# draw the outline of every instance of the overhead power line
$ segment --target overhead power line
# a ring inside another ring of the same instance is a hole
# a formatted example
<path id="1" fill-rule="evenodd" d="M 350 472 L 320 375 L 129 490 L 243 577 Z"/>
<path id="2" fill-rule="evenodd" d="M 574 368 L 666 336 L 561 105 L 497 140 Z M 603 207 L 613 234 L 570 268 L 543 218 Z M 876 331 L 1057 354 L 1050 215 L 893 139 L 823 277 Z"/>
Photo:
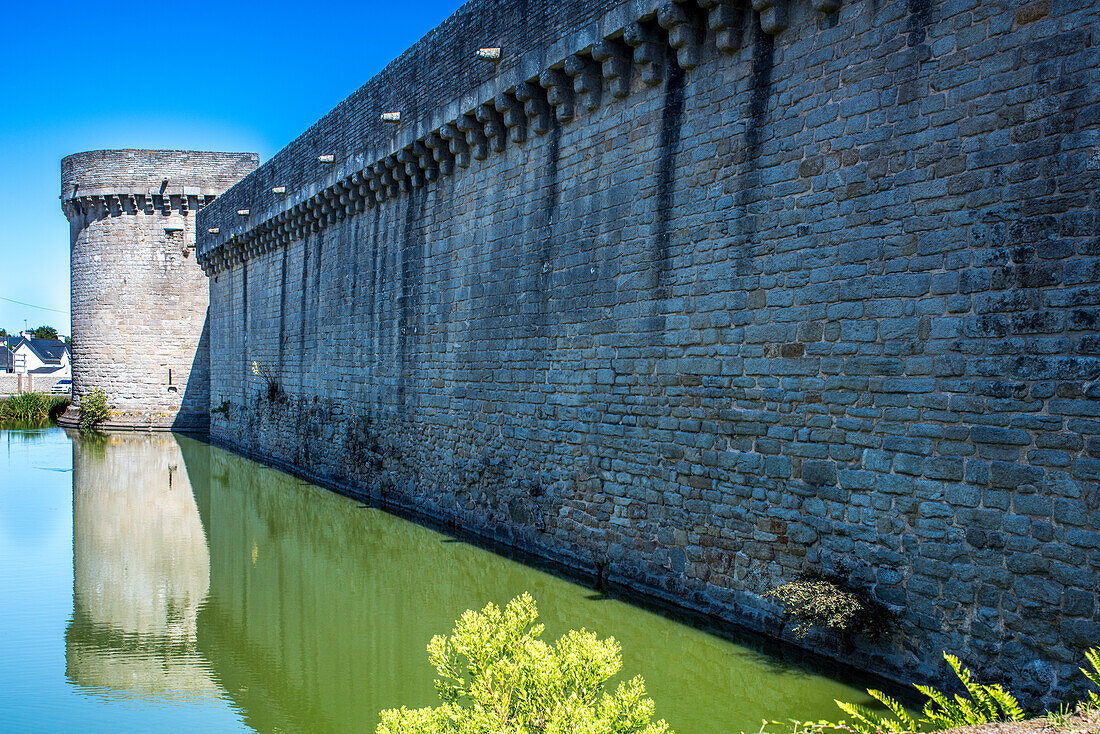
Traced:
<path id="1" fill-rule="evenodd" d="M 40 306 L 0 296 L 0 300 L 6 301 L 12 303 L 42 310 L 65 314 L 69 313 L 66 311 Z"/>

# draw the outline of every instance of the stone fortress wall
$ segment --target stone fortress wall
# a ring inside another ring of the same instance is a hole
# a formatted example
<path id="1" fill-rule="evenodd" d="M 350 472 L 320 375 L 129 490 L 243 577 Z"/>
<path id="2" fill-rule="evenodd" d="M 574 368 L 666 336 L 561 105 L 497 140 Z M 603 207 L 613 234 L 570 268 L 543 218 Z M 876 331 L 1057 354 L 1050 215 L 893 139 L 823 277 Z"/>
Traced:
<path id="1" fill-rule="evenodd" d="M 843 657 L 904 681 L 936 677 L 947 649 L 1028 697 L 1071 686 L 1084 649 L 1100 640 L 1100 335 L 1100 244 L 1097 220 L 1100 3 L 1057 0 L 785 0 L 589 1 L 474 0 L 199 215 L 198 259 L 210 277 L 212 434 L 216 441 L 606 577 L 656 596 L 776 634 L 781 611 L 760 594 L 808 570 L 840 574 L 900 613 L 901 626 L 889 643 L 860 642 Z"/>
<path id="2" fill-rule="evenodd" d="M 194 255 L 196 213 L 259 164 L 257 154 L 183 151 L 109 150 L 74 154 L 62 160 L 62 207 L 70 223 L 74 405 L 62 422 L 75 423 L 80 399 L 92 388 L 103 388 L 116 414 L 109 423 L 114 426 L 205 430 L 208 424 L 209 353 L 206 328 L 209 289 Z"/>

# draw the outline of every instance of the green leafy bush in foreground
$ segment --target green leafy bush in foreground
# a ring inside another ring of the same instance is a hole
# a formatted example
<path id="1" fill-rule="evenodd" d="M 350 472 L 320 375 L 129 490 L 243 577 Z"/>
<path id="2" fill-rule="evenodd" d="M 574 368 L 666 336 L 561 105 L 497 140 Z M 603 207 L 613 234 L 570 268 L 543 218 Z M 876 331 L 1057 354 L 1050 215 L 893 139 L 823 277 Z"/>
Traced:
<path id="1" fill-rule="evenodd" d="M 81 398 L 79 409 L 79 428 L 86 431 L 92 430 L 100 423 L 110 418 L 111 414 L 106 394 L 101 388 L 94 388 Z"/>
<path id="2" fill-rule="evenodd" d="M 404 708 L 382 711 L 378 734 L 673 734 L 664 721 L 652 722 L 654 702 L 645 696 L 644 682 L 639 676 L 619 685 L 612 694 L 604 690 L 608 680 L 621 669 L 620 644 L 613 638 L 602 640 L 587 630 L 570 631 L 551 646 L 539 639 L 544 627 L 534 623 L 538 615 L 534 599 L 526 593 L 510 601 L 503 610 L 491 603 L 479 612 L 467 610 L 457 622 L 450 636 L 435 635 L 428 646 L 429 660 L 440 675 L 435 684 L 443 706 L 413 710 Z"/>
<path id="3" fill-rule="evenodd" d="M 40 423 L 48 419 L 54 419 L 69 405 L 69 399 L 63 396 L 32 392 L 14 395 L 5 400 L 0 401 L 0 421 L 7 422 L 30 423 Z"/>

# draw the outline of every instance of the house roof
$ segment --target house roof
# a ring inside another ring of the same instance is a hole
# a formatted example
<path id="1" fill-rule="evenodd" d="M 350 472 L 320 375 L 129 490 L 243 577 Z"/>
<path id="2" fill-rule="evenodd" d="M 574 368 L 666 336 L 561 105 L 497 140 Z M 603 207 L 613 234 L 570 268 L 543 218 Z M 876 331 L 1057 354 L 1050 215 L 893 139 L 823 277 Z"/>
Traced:
<path id="1" fill-rule="evenodd" d="M 28 371 L 28 374 L 40 375 L 47 374 L 53 374 L 62 371 L 64 368 L 60 366 L 45 366 L 37 368 Z"/>
<path id="2" fill-rule="evenodd" d="M 68 345 L 62 340 L 51 339 L 25 338 L 20 338 L 13 348 L 17 350 L 24 344 L 44 363 L 58 365 L 61 363 L 62 357 L 69 349 Z"/>

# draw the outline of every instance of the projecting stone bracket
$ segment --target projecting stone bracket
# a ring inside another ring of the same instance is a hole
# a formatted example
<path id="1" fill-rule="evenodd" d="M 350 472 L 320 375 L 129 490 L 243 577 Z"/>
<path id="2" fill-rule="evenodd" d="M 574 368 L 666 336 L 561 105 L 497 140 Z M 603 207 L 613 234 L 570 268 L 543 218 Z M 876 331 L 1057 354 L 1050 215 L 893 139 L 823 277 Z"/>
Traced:
<path id="1" fill-rule="evenodd" d="M 465 134 L 461 131 L 456 123 L 449 123 L 444 125 L 440 129 L 439 134 L 442 139 L 448 142 L 448 148 L 453 157 L 455 163 L 462 168 L 468 168 L 471 162 L 471 156 L 469 147 L 466 141 Z"/>
<path id="2" fill-rule="evenodd" d="M 493 101 L 493 107 L 502 117 L 502 121 L 508 131 L 509 138 L 515 143 L 523 143 L 527 138 L 527 125 L 528 119 L 525 113 L 525 104 L 514 94 L 504 93 L 496 96 Z"/>
<path id="3" fill-rule="evenodd" d="M 624 30 L 623 38 L 626 43 L 633 48 L 633 61 L 639 72 L 640 78 L 646 86 L 657 86 L 664 80 L 663 66 L 665 44 L 659 39 L 657 30 L 650 26 L 639 22 L 635 22 L 628 25 Z"/>
<path id="4" fill-rule="evenodd" d="M 563 70 L 569 76 L 573 78 L 573 87 L 576 101 L 587 111 L 593 111 L 599 108 L 602 89 L 602 75 L 600 66 L 591 56 L 573 55 L 566 59 Z"/>
<path id="5" fill-rule="evenodd" d="M 522 82 L 516 86 L 515 97 L 524 105 L 524 112 L 531 126 L 537 134 L 543 135 L 549 132 L 551 125 L 551 114 L 545 90 L 538 86 L 529 82 Z"/>
<path id="6" fill-rule="evenodd" d="M 429 148 L 424 141 L 418 140 L 412 145 L 411 150 L 413 154 L 417 157 L 417 163 L 422 172 L 426 181 L 436 181 L 439 175 L 438 163 L 434 157 L 432 149 Z"/>
<path id="7" fill-rule="evenodd" d="M 471 113 L 459 116 L 456 124 L 459 131 L 464 134 L 466 144 L 471 153 L 473 159 L 480 161 L 485 160 L 488 156 L 488 141 L 481 123 Z"/>
<path id="8" fill-rule="evenodd" d="M 575 118 L 573 83 L 571 79 L 562 71 L 557 69 L 549 69 L 540 73 L 538 80 L 540 86 L 545 89 L 547 102 L 554 108 L 556 118 L 560 122 L 568 122 Z"/>
<path id="9" fill-rule="evenodd" d="M 673 3 L 667 3 L 658 10 L 657 16 L 658 24 L 669 33 L 669 45 L 676 50 L 677 65 L 686 70 L 690 70 L 698 67 L 701 62 L 700 57 L 702 38 L 702 30 L 697 20 L 691 16 L 688 10 L 684 5 Z"/>
<path id="10" fill-rule="evenodd" d="M 501 115 L 492 103 L 486 103 L 479 106 L 475 112 L 475 117 L 482 127 L 487 144 L 493 152 L 501 152 L 506 148 L 507 129 Z"/>
<path id="11" fill-rule="evenodd" d="M 759 14 L 761 30 L 771 35 L 777 35 L 788 27 L 788 20 L 786 0 L 752 0 L 752 7 Z"/>
<path id="12" fill-rule="evenodd" d="M 631 49 L 620 40 L 602 39 L 593 45 L 591 53 L 593 59 L 601 64 L 601 71 L 604 79 L 606 79 L 612 96 L 618 99 L 626 98 L 630 92 L 630 63 Z"/>
<path id="13" fill-rule="evenodd" d="M 445 176 L 453 173 L 455 162 L 454 156 L 450 149 L 449 142 L 443 138 L 441 129 L 428 135 L 425 141 L 426 147 L 432 150 L 433 157 L 438 165 L 438 169 L 440 174 Z"/>
<path id="14" fill-rule="evenodd" d="M 736 0 L 699 0 L 700 7 L 707 11 L 707 29 L 715 34 L 715 46 L 724 53 L 732 53 L 740 49 L 743 43 L 743 19 L 748 10 L 747 5 Z"/>

